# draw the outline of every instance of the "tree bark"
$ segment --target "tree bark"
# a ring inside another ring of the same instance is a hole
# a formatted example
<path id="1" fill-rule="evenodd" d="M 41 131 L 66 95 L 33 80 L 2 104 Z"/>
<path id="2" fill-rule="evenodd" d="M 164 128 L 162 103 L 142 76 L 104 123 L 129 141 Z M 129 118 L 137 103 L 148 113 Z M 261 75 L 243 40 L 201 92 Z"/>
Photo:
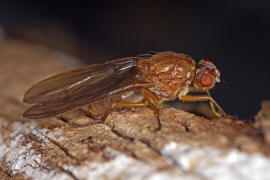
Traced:
<path id="1" fill-rule="evenodd" d="M 226 118 L 219 118 L 209 119 L 170 107 L 160 108 L 160 116 L 162 128 L 159 132 L 153 130 L 156 126 L 156 120 L 150 108 L 115 109 L 109 114 L 105 122 L 88 126 L 83 125 L 94 121 L 87 114 L 87 108 L 78 109 L 55 117 L 38 120 L 28 120 L 21 116 L 28 106 L 22 103 L 23 95 L 31 85 L 40 80 L 51 75 L 65 71 L 67 68 L 61 63 L 66 56 L 58 56 L 54 51 L 31 44 L 8 39 L 0 39 L 0 46 L 0 157 L 0 179 L 127 179 L 131 178 L 138 179 L 150 179 L 156 177 L 167 179 L 179 178 L 198 179 L 212 179 L 193 169 L 198 167 L 200 159 L 193 159 L 188 169 L 174 155 L 179 149 L 185 147 L 196 148 L 203 153 L 205 147 L 210 147 L 226 154 L 235 149 L 250 156 L 255 153 L 259 153 L 265 157 L 269 157 L 270 148 L 269 144 L 269 131 L 262 122 L 270 117 L 258 116 L 256 125 L 236 119 Z M 264 112 L 269 111 L 265 107 Z M 170 152 L 170 148 L 175 149 Z"/>

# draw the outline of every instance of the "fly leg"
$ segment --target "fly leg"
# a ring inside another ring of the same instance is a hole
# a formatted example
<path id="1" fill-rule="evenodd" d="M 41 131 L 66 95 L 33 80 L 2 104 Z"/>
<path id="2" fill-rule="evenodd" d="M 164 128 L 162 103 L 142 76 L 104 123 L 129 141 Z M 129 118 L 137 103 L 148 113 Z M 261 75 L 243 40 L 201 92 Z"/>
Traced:
<path id="1" fill-rule="evenodd" d="M 213 102 L 210 100 L 209 103 L 210 107 L 212 111 L 217 117 L 221 117 L 221 114 L 218 112 L 217 112 Z M 208 96 L 211 97 L 209 90 L 200 90 L 193 87 L 192 86 L 189 90 L 189 92 L 202 92 L 207 93 Z M 224 113 L 223 114 L 225 117 Z"/>
<path id="2" fill-rule="evenodd" d="M 84 124 L 80 125 L 82 124 L 73 123 L 72 125 L 76 127 L 83 127 L 92 125 L 104 122 L 106 119 L 111 110 L 115 107 L 144 107 L 148 106 L 148 103 L 145 99 L 145 101 L 137 103 L 120 102 L 118 102 L 112 103 L 102 116 L 100 119 L 98 119 L 95 117 L 89 112 L 88 116 L 92 119 L 94 119 L 94 121 Z"/>
<path id="3" fill-rule="evenodd" d="M 106 111 L 103 115 L 101 119 L 101 121 L 105 121 L 108 115 L 112 109 L 113 108 L 118 106 L 119 107 L 131 107 L 129 108 L 136 107 L 146 107 L 148 105 L 147 101 L 143 101 L 143 102 L 136 103 L 120 102 L 116 102 L 111 104 L 111 105 Z"/>
<path id="4" fill-rule="evenodd" d="M 102 121 L 98 119 L 94 120 L 94 121 L 83 124 L 79 124 L 72 122 L 72 126 L 79 128 L 77 127 L 85 127 L 90 126 L 96 124 L 102 123 Z"/>
<path id="5" fill-rule="evenodd" d="M 210 106 L 212 111 L 217 117 L 221 117 L 221 114 L 217 112 L 212 101 L 209 101 Z M 206 91 L 209 97 L 211 97 L 210 92 L 208 90 Z"/>
<path id="6" fill-rule="evenodd" d="M 159 116 L 159 112 L 157 108 L 153 105 L 151 101 L 155 102 L 157 104 L 161 104 L 160 100 L 150 91 L 146 89 L 141 89 L 141 91 L 145 98 L 148 104 L 154 113 L 154 114 L 157 119 L 158 127 L 155 129 L 156 131 L 161 129 L 161 125 Z"/>
<path id="7" fill-rule="evenodd" d="M 71 122 L 72 126 L 79 128 L 77 127 L 85 127 L 90 126 L 96 124 L 102 123 L 102 121 L 96 117 L 89 111 L 84 113 L 88 114 L 86 116 L 91 119 L 93 119 L 93 121 L 85 123 L 86 124 L 80 124 L 72 122 L 72 124 Z"/>
<path id="8" fill-rule="evenodd" d="M 225 117 L 227 117 L 227 115 L 224 111 L 216 102 L 211 96 L 199 95 L 186 95 L 178 98 L 180 99 L 180 100 L 188 102 L 204 101 L 210 101 L 210 106 L 212 102 L 213 103 L 212 105 L 214 104 L 223 115 Z M 219 114 L 215 111 L 213 111 L 216 115 L 216 113 Z M 213 106 L 213 108 L 212 111 L 214 108 Z"/>
<path id="9" fill-rule="evenodd" d="M 150 107 L 154 113 L 154 114 L 157 119 L 158 127 L 154 130 L 159 130 L 161 129 L 161 125 L 159 117 L 159 113 L 158 111 L 152 103 L 152 101 L 156 103 L 156 104 L 160 104 L 160 102 L 156 96 L 153 93 L 146 89 L 141 89 L 141 91 L 144 96 L 145 100 L 142 102 L 137 103 L 121 102 L 116 102 L 111 104 L 111 105 L 104 114 L 102 118 L 101 117 L 101 121 L 105 121 L 105 120 L 112 109 L 113 108 L 118 106 L 119 107 L 143 107 L 150 106 Z"/>

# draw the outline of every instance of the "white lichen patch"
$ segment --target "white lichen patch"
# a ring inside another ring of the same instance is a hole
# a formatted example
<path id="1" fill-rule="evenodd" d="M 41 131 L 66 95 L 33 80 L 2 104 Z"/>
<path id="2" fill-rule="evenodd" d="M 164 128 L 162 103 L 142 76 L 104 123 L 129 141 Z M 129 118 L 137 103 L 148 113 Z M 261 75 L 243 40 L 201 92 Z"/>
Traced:
<path id="1" fill-rule="evenodd" d="M 65 167 L 70 171 L 72 171 L 74 175 L 80 179 L 86 179 L 93 180 L 91 179 L 99 180 L 108 179 L 112 179 L 127 180 L 125 179 L 134 180 L 167 180 L 165 179 L 172 180 L 178 180 L 181 176 L 181 179 L 188 180 L 194 180 L 201 179 L 196 175 L 186 174 L 181 171 L 174 171 L 170 172 L 166 171 L 159 171 L 157 168 L 145 163 L 134 159 L 127 156 L 122 153 L 117 152 L 110 149 L 107 149 L 108 156 L 115 158 L 109 162 L 103 163 L 88 163 L 87 166 L 81 167 Z"/>
<path id="2" fill-rule="evenodd" d="M 36 153 L 32 148 L 32 143 L 23 144 L 25 140 L 24 134 L 31 132 L 33 134 L 40 140 L 42 141 L 44 146 L 48 141 L 46 134 L 49 129 L 38 129 L 32 124 L 28 124 L 14 123 L 13 126 L 13 132 L 8 137 L 12 139 L 9 145 L 5 145 L 3 142 L 3 134 L 0 133 L 0 162 L 3 163 L 5 162 L 14 175 L 18 173 L 22 173 L 26 176 L 35 179 L 43 180 L 48 179 L 73 179 L 64 173 L 60 173 L 52 171 L 46 171 L 40 167 L 44 165 L 41 159 L 41 155 Z"/>
<path id="3" fill-rule="evenodd" d="M 235 149 L 224 151 L 219 150 L 212 147 L 205 147 L 193 146 L 171 142 L 163 149 L 162 153 L 165 158 L 170 162 L 177 165 L 181 168 L 192 173 L 200 175 L 206 179 L 221 180 L 237 180 L 241 179 L 246 180 L 263 180 L 270 179 L 270 160 L 261 154 L 248 154 Z"/>

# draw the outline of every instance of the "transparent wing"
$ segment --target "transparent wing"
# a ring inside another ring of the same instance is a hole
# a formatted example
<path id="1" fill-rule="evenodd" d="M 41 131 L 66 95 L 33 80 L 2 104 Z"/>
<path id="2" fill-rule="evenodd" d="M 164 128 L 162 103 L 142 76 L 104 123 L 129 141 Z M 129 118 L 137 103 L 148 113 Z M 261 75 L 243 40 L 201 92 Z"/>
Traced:
<path id="1" fill-rule="evenodd" d="M 115 60 L 102 64 L 96 64 L 60 74 L 44 80 L 31 87 L 24 97 L 24 102 L 32 104 L 32 103 L 37 104 L 25 112 L 24 116 L 28 118 L 43 118 L 55 115 L 96 101 L 126 90 L 134 88 L 134 78 L 137 73 L 137 61 L 140 59 L 136 57 L 130 57 L 132 58 L 127 58 Z"/>

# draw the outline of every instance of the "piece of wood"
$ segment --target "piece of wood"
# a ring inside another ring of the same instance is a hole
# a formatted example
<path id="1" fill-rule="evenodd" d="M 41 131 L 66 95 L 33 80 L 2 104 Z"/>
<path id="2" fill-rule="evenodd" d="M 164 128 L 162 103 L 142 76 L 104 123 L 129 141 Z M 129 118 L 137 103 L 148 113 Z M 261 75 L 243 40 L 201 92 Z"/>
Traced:
<path id="1" fill-rule="evenodd" d="M 269 141 L 265 140 L 261 130 L 250 123 L 226 118 L 207 119 L 184 111 L 168 107 L 159 109 L 162 128 L 159 132 L 153 130 L 156 126 L 156 120 L 150 108 L 114 109 L 104 123 L 87 126 L 78 126 L 94 121 L 86 114 L 87 108 L 78 109 L 56 117 L 38 120 L 32 120 L 24 119 L 21 115 L 28 106 L 21 102 L 23 95 L 32 84 L 46 77 L 66 70 L 62 63 L 64 56 L 55 55 L 53 51 L 31 44 L 3 38 L 0 42 L 0 150 L 0 179 L 101 179 L 125 179 L 132 178 L 143 179 L 158 177 L 165 179 L 181 178 L 202 179 L 204 175 L 191 170 L 187 170 L 167 148 L 181 144 L 185 147 L 210 147 L 218 149 L 226 154 L 230 149 L 235 148 L 244 153 L 249 154 L 259 153 L 268 158 L 270 150 Z M 192 163 L 194 168 L 198 159 Z"/>

